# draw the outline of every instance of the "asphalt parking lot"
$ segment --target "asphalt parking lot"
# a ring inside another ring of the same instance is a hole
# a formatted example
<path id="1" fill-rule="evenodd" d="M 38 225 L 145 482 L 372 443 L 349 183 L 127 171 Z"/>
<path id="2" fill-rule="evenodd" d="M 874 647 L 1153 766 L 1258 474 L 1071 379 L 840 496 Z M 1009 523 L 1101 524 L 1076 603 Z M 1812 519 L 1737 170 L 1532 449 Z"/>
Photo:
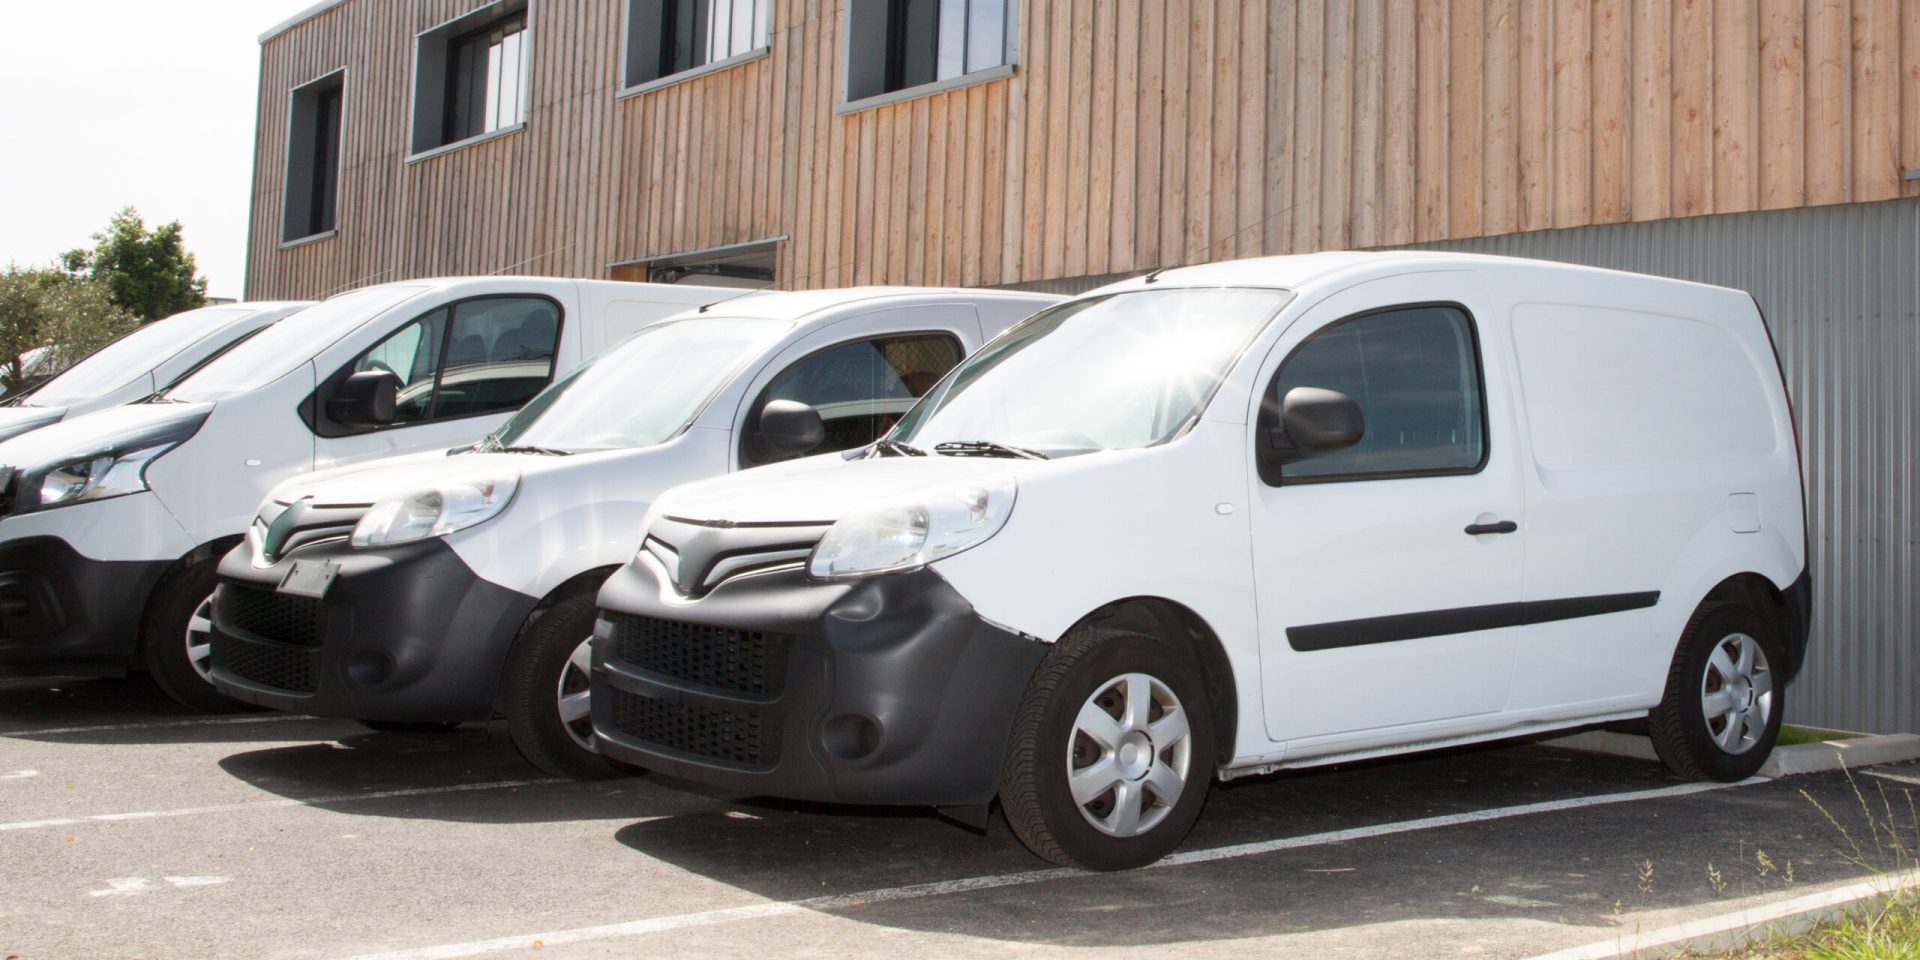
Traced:
<path id="1" fill-rule="evenodd" d="M 1001 822 L 982 836 L 918 811 L 816 809 L 724 796 L 652 776 L 597 784 L 550 781 L 519 760 L 501 731 L 475 727 L 439 735 L 373 733 L 348 722 L 252 714 L 207 718 L 183 714 L 144 681 L 0 681 L 0 957 L 45 958 L 614 956 L 651 952 L 722 957 L 950 957 L 1042 953 L 1210 957 L 1259 952 L 1312 957 L 1524 957 L 1859 879 L 1848 842 L 1802 791 L 1827 807 L 1863 846 L 1871 835 L 1853 785 L 1836 773 L 1710 789 L 1678 781 L 1653 764 L 1529 743 L 1251 779 L 1216 788 L 1196 831 L 1173 860 L 1133 874 L 1089 875 L 1053 869 L 1024 851 Z M 1855 772 L 1876 812 L 1885 796 L 1910 834 L 1906 790 L 1920 795 L 1920 763 Z"/>

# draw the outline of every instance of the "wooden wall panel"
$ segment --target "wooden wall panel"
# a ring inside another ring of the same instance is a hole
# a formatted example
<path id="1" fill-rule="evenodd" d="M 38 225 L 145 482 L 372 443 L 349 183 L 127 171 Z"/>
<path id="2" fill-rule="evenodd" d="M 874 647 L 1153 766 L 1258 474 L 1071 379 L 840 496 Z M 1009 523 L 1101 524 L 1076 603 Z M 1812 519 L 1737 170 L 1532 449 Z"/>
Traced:
<path id="1" fill-rule="evenodd" d="M 433 274 L 519 272 L 603 277 L 617 263 L 781 237 L 775 264 L 781 285 L 796 288 L 869 283 L 998 284 L 1133 271 L 1200 260 L 1920 195 L 1902 172 L 1920 167 L 1920 1 L 1903 0 L 1027 0 L 1019 4 L 1015 75 L 852 113 L 839 113 L 846 0 L 775 0 L 769 55 L 634 96 L 618 95 L 624 0 L 532 0 L 531 108 L 524 130 L 424 159 L 408 160 L 413 35 L 477 7 L 480 0 L 348 0 L 263 45 L 247 295 L 315 297 L 371 282 Z M 295 85 L 348 69 L 337 236 L 304 244 L 280 245 L 288 95 Z"/>

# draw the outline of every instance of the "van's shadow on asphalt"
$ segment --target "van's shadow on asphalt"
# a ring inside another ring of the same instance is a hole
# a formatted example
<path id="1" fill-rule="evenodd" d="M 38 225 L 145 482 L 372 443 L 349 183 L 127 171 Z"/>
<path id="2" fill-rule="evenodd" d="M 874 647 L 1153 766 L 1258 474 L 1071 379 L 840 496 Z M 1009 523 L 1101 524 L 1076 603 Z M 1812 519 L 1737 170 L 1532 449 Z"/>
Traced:
<path id="1" fill-rule="evenodd" d="M 1686 906 L 1785 888 L 1778 870 L 1762 878 L 1753 858 L 1757 844 L 1779 868 L 1792 859 L 1800 886 L 1850 877 L 1858 872 L 1835 853 L 1840 837 L 1796 791 L 1803 785 L 1828 790 L 1827 802 L 1853 801 L 1838 779 L 1822 784 L 1773 784 L 1639 803 L 1593 807 L 1189 865 L 865 904 L 833 910 L 837 915 L 877 925 L 1053 945 L 1102 946 L 1231 939 L 1415 920 L 1533 919 L 1594 928 L 1596 940 L 1617 927 L 1617 911 Z M 617 840 L 648 856 L 770 899 L 787 901 L 1050 868 L 1024 850 L 997 814 L 986 838 L 946 823 L 929 813 L 744 801 L 722 808 L 628 825 Z M 1534 746 L 1506 746 L 1260 778 L 1217 787 L 1184 850 L 1191 851 L 1491 808 L 1674 785 L 1658 765 Z M 1708 863 L 1719 869 L 1723 889 L 1715 890 Z M 1652 860 L 1654 877 L 1643 881 L 1643 863 Z"/>
<path id="2" fill-rule="evenodd" d="M 0 743 L 7 739 L 102 745 L 249 743 L 307 739 L 344 729 L 341 721 L 293 718 L 267 711 L 243 711 L 209 714 L 196 712 L 172 702 L 148 676 L 140 675 L 119 679 L 64 678 L 0 680 Z"/>

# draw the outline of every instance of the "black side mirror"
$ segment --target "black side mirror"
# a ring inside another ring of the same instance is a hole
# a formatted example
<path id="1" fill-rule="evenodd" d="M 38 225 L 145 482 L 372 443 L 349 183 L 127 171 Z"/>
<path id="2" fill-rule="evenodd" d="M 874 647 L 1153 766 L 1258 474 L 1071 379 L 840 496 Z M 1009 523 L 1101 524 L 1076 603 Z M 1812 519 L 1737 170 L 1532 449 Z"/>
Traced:
<path id="1" fill-rule="evenodd" d="M 327 401 L 326 410 L 329 419 L 342 424 L 359 427 L 371 427 L 389 424 L 394 422 L 400 383 L 397 375 L 390 371 L 376 370 L 353 373 L 342 383 L 335 396 Z"/>
<path id="2" fill-rule="evenodd" d="M 1267 431 L 1268 461 L 1277 466 L 1318 457 L 1351 447 L 1361 440 L 1365 431 L 1364 417 L 1357 403 L 1344 393 L 1320 388 L 1298 387 L 1287 392 L 1280 402 L 1279 424 Z"/>
<path id="3" fill-rule="evenodd" d="M 815 407 L 797 401 L 777 399 L 768 402 L 759 412 L 754 434 L 759 460 L 769 462 L 796 457 L 811 452 L 825 441 L 825 424 Z"/>

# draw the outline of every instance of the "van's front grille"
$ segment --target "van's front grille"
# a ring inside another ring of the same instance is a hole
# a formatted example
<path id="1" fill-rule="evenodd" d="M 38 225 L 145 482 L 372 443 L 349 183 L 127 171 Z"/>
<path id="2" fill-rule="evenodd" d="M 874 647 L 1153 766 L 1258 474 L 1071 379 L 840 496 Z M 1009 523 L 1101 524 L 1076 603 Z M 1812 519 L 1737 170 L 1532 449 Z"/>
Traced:
<path id="1" fill-rule="evenodd" d="M 317 689 L 321 653 L 318 648 L 292 646 L 273 643 L 261 643 L 234 637 L 221 637 L 218 665 L 239 678 L 261 686 L 297 693 L 314 693 Z"/>
<path id="2" fill-rule="evenodd" d="M 643 745 L 758 770 L 770 769 L 778 763 L 780 748 L 778 719 L 753 713 L 681 704 L 610 688 L 595 694 L 612 698 L 610 715 L 618 733 Z"/>
<path id="3" fill-rule="evenodd" d="M 783 688 L 788 651 L 794 637 L 784 634 L 734 629 L 602 611 L 611 626 L 612 653 L 624 665 L 676 681 L 763 698 L 777 697 Z"/>
<path id="4" fill-rule="evenodd" d="M 284 594 L 273 590 L 241 585 L 230 581 L 222 584 L 219 596 L 219 616 L 223 624 L 237 631 L 285 644 L 317 646 L 325 635 L 325 609 L 323 600 Z"/>

